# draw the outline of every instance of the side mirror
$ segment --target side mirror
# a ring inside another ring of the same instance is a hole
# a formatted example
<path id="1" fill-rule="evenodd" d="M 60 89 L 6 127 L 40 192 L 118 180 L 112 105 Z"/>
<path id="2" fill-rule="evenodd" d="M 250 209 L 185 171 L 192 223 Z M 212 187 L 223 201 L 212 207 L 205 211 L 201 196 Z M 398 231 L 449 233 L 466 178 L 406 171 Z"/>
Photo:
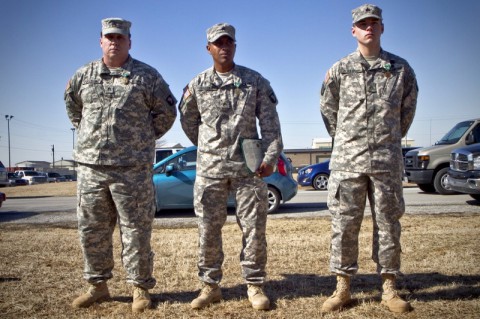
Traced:
<path id="1" fill-rule="evenodd" d="M 468 145 L 475 143 L 475 139 L 473 133 L 473 131 L 471 131 L 471 133 L 470 131 L 466 137 L 466 138 L 465 142 L 467 146 Z"/>
<path id="2" fill-rule="evenodd" d="M 175 170 L 175 166 L 174 164 L 170 164 L 166 166 L 166 171 L 165 169 L 166 176 L 171 176 L 172 174 L 176 169 Z"/>

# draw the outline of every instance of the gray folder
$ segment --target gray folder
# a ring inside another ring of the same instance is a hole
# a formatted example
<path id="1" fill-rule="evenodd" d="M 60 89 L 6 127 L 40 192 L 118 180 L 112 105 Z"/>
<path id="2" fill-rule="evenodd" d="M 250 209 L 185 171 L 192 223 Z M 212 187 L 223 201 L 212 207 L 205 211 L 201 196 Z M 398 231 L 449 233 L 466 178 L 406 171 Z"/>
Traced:
<path id="1" fill-rule="evenodd" d="M 242 153 L 244 157 L 247 166 L 251 172 L 255 172 L 259 167 L 262 162 L 264 157 L 264 153 L 262 150 L 262 143 L 261 139 L 242 139 L 241 143 Z"/>

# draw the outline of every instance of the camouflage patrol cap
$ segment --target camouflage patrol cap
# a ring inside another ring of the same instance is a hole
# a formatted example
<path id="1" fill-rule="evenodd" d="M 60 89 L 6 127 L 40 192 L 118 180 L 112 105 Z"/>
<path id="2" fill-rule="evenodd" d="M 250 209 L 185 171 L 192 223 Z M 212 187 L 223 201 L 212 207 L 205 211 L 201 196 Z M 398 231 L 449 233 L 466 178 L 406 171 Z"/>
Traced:
<path id="1" fill-rule="evenodd" d="M 356 23 L 361 20 L 368 18 L 376 18 L 380 20 L 382 20 L 382 10 L 378 7 L 374 5 L 370 4 L 365 4 L 353 10 L 352 11 L 352 15 L 353 23 Z"/>
<path id="2" fill-rule="evenodd" d="M 117 33 L 118 34 L 129 35 L 130 33 L 131 22 L 120 18 L 107 18 L 102 20 L 102 34 L 106 35 L 107 34 Z"/>
<path id="3" fill-rule="evenodd" d="M 225 35 L 229 37 L 233 40 L 235 41 L 235 29 L 232 25 L 225 23 L 218 23 L 220 24 L 216 24 L 208 29 L 207 28 L 206 34 L 207 32 L 207 41 L 211 43 L 212 42 L 214 42 L 221 37 Z"/>

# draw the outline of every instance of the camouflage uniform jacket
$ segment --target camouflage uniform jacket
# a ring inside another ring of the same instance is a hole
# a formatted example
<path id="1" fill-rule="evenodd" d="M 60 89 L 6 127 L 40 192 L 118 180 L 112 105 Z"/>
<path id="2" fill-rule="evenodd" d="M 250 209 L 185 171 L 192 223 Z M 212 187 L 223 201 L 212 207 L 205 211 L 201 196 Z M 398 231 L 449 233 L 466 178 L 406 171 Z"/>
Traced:
<path id="1" fill-rule="evenodd" d="M 151 66 L 129 57 L 125 64 L 120 68 L 111 71 L 100 59 L 87 64 L 78 70 L 70 80 L 64 95 L 68 115 L 78 134 L 77 142 L 74 152 L 74 159 L 79 162 L 87 164 L 124 166 L 142 165 L 153 161 L 154 156 L 155 140 L 164 135 L 172 126 L 176 117 L 176 101 L 168 86 L 159 73 Z"/>
<path id="2" fill-rule="evenodd" d="M 414 72 L 405 60 L 381 49 L 380 56 L 371 67 L 361 54 L 357 51 L 338 61 L 328 72 L 321 91 L 321 111 L 327 130 L 334 140 L 330 169 L 361 173 L 387 172 L 402 167 L 401 140 L 406 134 L 413 120 L 416 107 L 418 88 Z"/>
<path id="3" fill-rule="evenodd" d="M 230 76 L 224 83 L 215 71 L 213 67 L 201 73 L 192 80 L 185 89 L 183 97 L 179 105 L 181 123 L 184 131 L 193 144 L 198 146 L 197 173 L 200 176 L 215 178 L 248 176 L 250 173 L 247 168 L 241 150 L 241 138 L 259 138 L 256 121 L 258 117 L 262 142 L 262 147 L 265 154 L 263 161 L 274 166 L 283 148 L 279 119 L 276 109 L 277 99 L 268 81 L 258 73 L 245 67 L 235 65 Z"/>

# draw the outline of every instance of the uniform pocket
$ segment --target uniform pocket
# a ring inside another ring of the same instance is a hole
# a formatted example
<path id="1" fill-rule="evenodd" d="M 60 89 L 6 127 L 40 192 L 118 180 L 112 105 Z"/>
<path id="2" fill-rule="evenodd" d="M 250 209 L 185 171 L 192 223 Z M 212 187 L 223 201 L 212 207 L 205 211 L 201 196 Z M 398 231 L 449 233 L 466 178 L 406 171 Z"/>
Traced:
<path id="1" fill-rule="evenodd" d="M 82 121 L 85 121 L 91 124 L 97 125 L 101 125 L 102 123 L 102 118 L 103 108 L 101 104 L 99 103 L 91 103 L 93 104 L 88 104 L 83 106 L 82 113 Z"/>
<path id="2" fill-rule="evenodd" d="M 82 83 L 79 94 L 84 104 L 88 104 L 100 102 L 101 96 L 101 91 L 103 90 L 102 85 L 103 85 L 101 80 L 93 79 L 87 79 L 82 82 Z"/>

